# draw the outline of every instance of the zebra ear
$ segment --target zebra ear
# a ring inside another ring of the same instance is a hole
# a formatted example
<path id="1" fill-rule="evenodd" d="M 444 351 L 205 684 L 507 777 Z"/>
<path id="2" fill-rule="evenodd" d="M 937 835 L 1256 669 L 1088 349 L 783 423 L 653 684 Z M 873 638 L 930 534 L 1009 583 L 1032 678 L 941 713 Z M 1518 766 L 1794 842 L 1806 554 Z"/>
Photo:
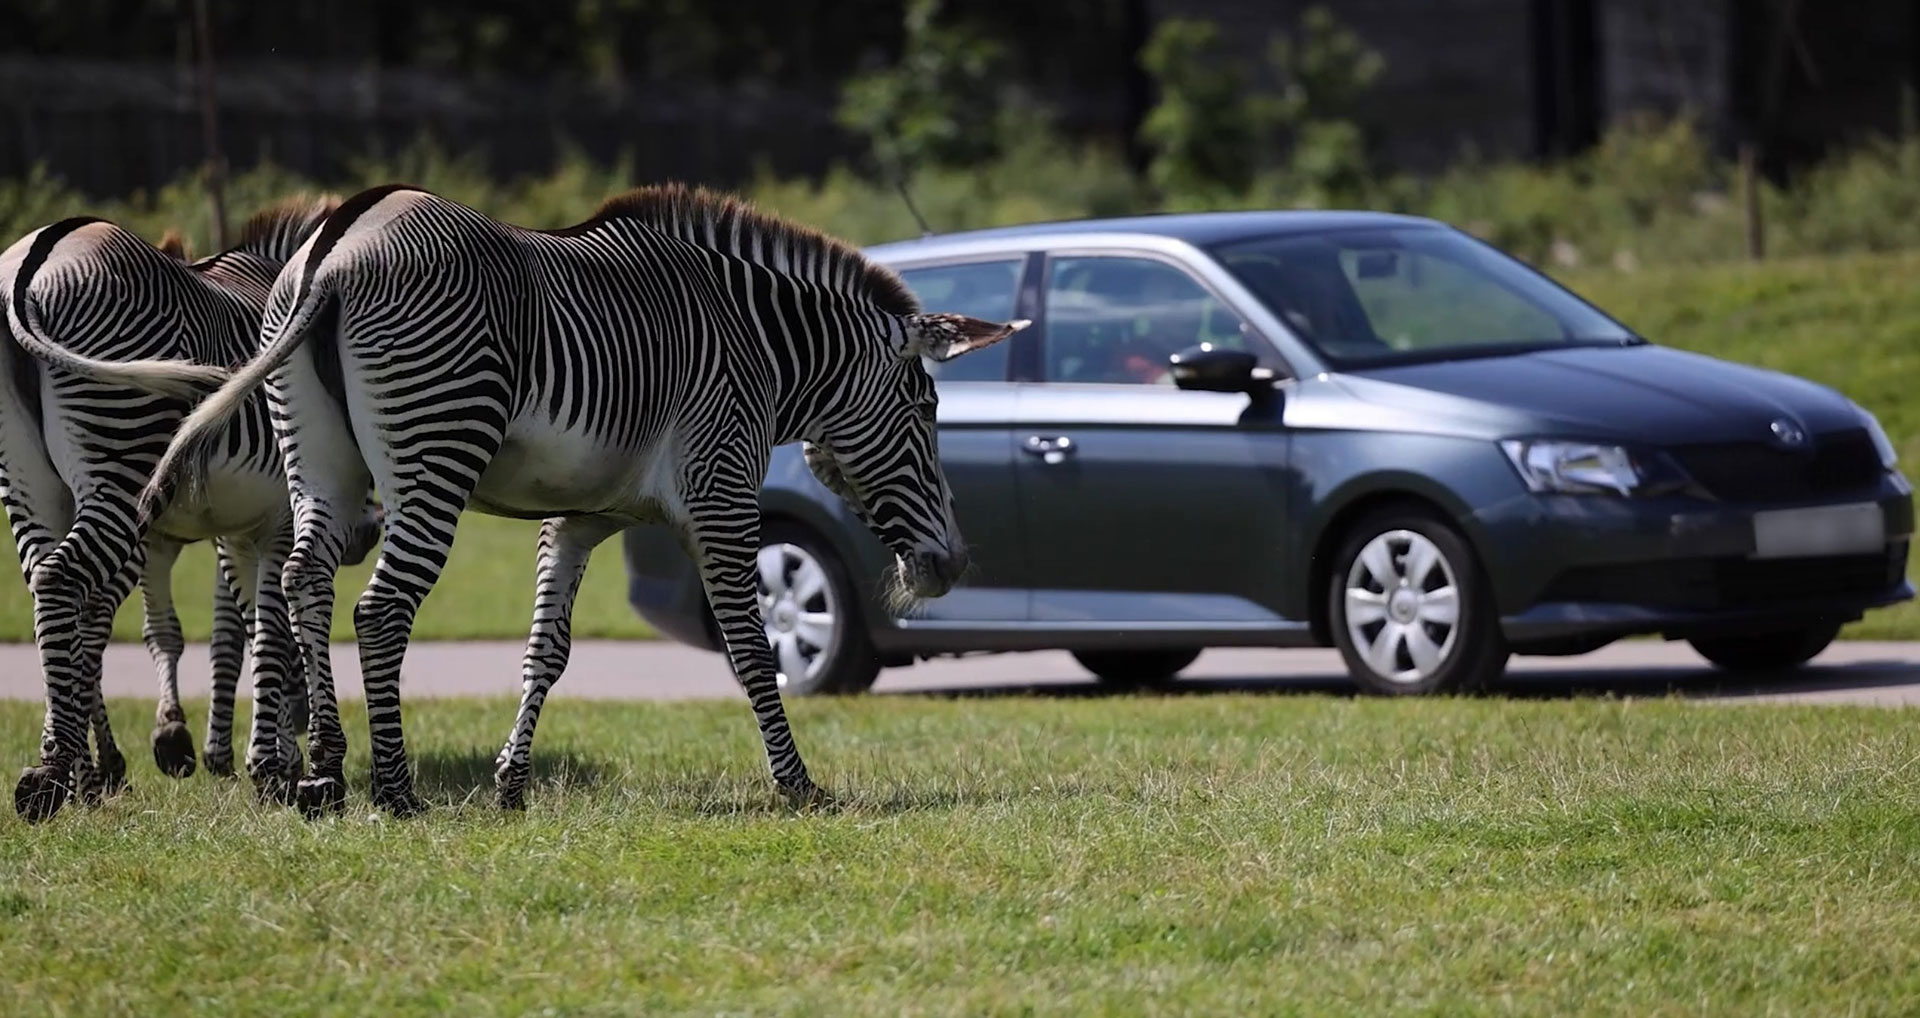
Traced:
<path id="1" fill-rule="evenodd" d="M 937 362 L 949 360 L 964 354 L 993 345 L 1029 325 L 1029 320 L 1022 319 L 1002 324 L 952 313 L 931 313 L 906 316 L 904 323 L 905 344 L 901 354 L 905 357 L 926 357 Z"/>
<path id="2" fill-rule="evenodd" d="M 185 238 L 177 227 L 169 227 L 162 236 L 156 246 L 162 253 L 181 261 L 189 261 Z"/>

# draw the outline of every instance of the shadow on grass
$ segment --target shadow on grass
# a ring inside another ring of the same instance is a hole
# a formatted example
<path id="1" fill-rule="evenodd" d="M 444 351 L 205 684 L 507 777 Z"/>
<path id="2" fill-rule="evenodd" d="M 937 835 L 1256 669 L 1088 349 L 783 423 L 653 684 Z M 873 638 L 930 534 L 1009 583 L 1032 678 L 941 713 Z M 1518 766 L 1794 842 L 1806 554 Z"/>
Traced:
<path id="1" fill-rule="evenodd" d="M 530 801 L 572 798 L 590 790 L 631 803 L 687 817 L 734 817 L 790 814 L 795 812 L 764 773 L 632 770 L 609 761 L 560 750 L 535 752 L 527 792 Z M 1054 780 L 1043 786 L 1009 787 L 995 778 L 958 773 L 897 778 L 854 773 L 830 775 L 824 782 L 834 801 L 807 810 L 868 816 L 887 816 L 1037 799 L 1070 799 L 1091 793 L 1072 780 Z M 430 750 L 413 756 L 417 792 L 432 802 L 489 804 L 494 796 L 494 757 L 482 751 Z"/>
<path id="2" fill-rule="evenodd" d="M 461 801 L 471 799 L 490 800 L 494 793 L 495 758 L 492 752 L 481 750 L 431 749 L 409 755 L 414 769 L 417 792 L 431 799 Z M 528 788 L 529 794 L 540 795 L 595 788 L 606 782 L 610 771 L 617 771 L 604 762 L 563 749 L 537 751 L 533 754 Z"/>
<path id="3" fill-rule="evenodd" d="M 798 812 L 883 817 L 1040 800 L 1066 801 L 1096 793 L 1072 779 L 1054 779 L 1043 785 L 1006 783 L 1004 778 L 961 774 L 925 774 L 902 778 L 875 778 L 857 774 L 832 775 L 822 782 L 833 801 L 796 810 L 774 788 L 767 777 L 724 773 L 683 772 L 668 774 L 633 774 L 623 794 L 665 812 L 697 818 L 786 815 Z"/>
<path id="4" fill-rule="evenodd" d="M 1522 658 L 1486 696 L 1518 700 L 1545 700 L 1595 698 L 1741 698 L 1882 689 L 1920 684 L 1920 666 L 1908 660 L 1869 661 L 1827 666 L 1816 665 L 1779 673 L 1738 676 L 1705 667 L 1655 667 L 1603 669 L 1529 668 Z M 1358 688 L 1344 673 L 1319 675 L 1198 677 L 1133 690 L 1113 688 L 1094 681 L 1017 683 L 987 687 L 954 687 L 891 692 L 882 695 L 960 700 L 1009 698 L 1090 699 L 1136 695 L 1176 697 L 1233 694 L 1358 696 Z"/>

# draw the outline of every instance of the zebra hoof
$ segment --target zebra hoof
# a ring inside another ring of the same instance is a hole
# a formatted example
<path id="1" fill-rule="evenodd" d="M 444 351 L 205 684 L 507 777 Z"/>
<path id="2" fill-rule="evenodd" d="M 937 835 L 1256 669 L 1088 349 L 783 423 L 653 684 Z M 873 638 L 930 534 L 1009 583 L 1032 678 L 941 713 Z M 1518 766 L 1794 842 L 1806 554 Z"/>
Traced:
<path id="1" fill-rule="evenodd" d="M 184 723 L 179 721 L 169 721 L 155 728 L 151 737 L 152 748 L 155 764 L 162 773 L 173 778 L 185 778 L 191 776 L 196 770 L 195 752 L 192 738 Z"/>
<path id="2" fill-rule="evenodd" d="M 98 770 L 97 791 L 100 799 L 112 797 L 121 793 L 128 787 L 127 776 L 127 762 L 122 754 L 115 752 L 101 758 Z"/>
<path id="3" fill-rule="evenodd" d="M 301 780 L 296 784 L 295 798 L 297 807 L 308 820 L 318 819 L 329 813 L 337 814 L 344 811 L 346 795 L 345 783 L 341 778 L 333 776 L 319 776 Z"/>
<path id="4" fill-rule="evenodd" d="M 285 806 L 293 803 L 294 784 L 286 776 L 283 768 L 272 765 L 255 770 L 250 775 L 255 788 L 257 798 L 263 803 Z"/>
<path id="5" fill-rule="evenodd" d="M 52 818 L 71 799 L 72 791 L 65 769 L 44 765 L 24 769 L 16 786 L 14 796 L 16 813 L 28 823 L 40 823 Z"/>
<path id="6" fill-rule="evenodd" d="M 217 752 L 209 748 L 203 752 L 202 763 L 209 775 L 232 780 L 236 775 L 231 748 L 223 752 Z"/>
<path id="7" fill-rule="evenodd" d="M 375 794 L 374 804 L 397 819 L 406 819 L 420 815 L 427 811 L 427 804 L 410 790 L 382 791 Z"/>
<path id="8" fill-rule="evenodd" d="M 527 763 L 513 764 L 507 750 L 498 755 L 495 775 L 496 791 L 496 805 L 503 811 L 523 811 L 525 807 L 524 793 L 531 766 Z"/>
<path id="9" fill-rule="evenodd" d="M 779 790 L 790 808 L 801 812 L 835 809 L 839 804 L 838 800 L 825 789 L 809 780 L 800 785 L 780 785 Z"/>

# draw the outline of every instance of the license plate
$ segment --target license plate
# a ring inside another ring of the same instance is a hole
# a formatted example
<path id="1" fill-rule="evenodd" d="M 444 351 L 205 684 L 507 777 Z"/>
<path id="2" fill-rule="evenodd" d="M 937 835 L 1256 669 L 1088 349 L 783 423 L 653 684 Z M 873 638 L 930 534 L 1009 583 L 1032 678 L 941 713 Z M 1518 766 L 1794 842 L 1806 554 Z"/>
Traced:
<path id="1" fill-rule="evenodd" d="M 1882 510 L 1876 502 L 1757 512 L 1753 516 L 1755 558 L 1764 559 L 1871 553 L 1882 550 L 1885 544 L 1885 524 Z"/>

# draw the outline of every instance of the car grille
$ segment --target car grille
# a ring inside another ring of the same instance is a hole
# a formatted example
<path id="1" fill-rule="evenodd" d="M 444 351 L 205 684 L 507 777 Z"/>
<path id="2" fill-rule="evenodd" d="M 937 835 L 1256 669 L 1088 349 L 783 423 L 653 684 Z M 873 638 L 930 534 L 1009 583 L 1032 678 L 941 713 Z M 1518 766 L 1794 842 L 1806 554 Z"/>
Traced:
<path id="1" fill-rule="evenodd" d="M 1909 545 L 1902 540 L 1879 554 L 1764 560 L 1740 558 L 1692 559 L 1575 568 L 1559 575 L 1540 598 L 1542 602 L 1617 603 L 1676 610 L 1703 611 L 1789 606 L 1828 599 L 1872 598 L 1898 586 L 1905 576 Z"/>
<path id="2" fill-rule="evenodd" d="M 1842 494 L 1872 487 L 1884 472 L 1879 455 L 1867 430 L 1853 429 L 1817 435 L 1809 450 L 1785 450 L 1760 442 L 1679 445 L 1670 449 L 1682 467 L 1712 496 L 1727 501 L 1776 502 Z"/>

